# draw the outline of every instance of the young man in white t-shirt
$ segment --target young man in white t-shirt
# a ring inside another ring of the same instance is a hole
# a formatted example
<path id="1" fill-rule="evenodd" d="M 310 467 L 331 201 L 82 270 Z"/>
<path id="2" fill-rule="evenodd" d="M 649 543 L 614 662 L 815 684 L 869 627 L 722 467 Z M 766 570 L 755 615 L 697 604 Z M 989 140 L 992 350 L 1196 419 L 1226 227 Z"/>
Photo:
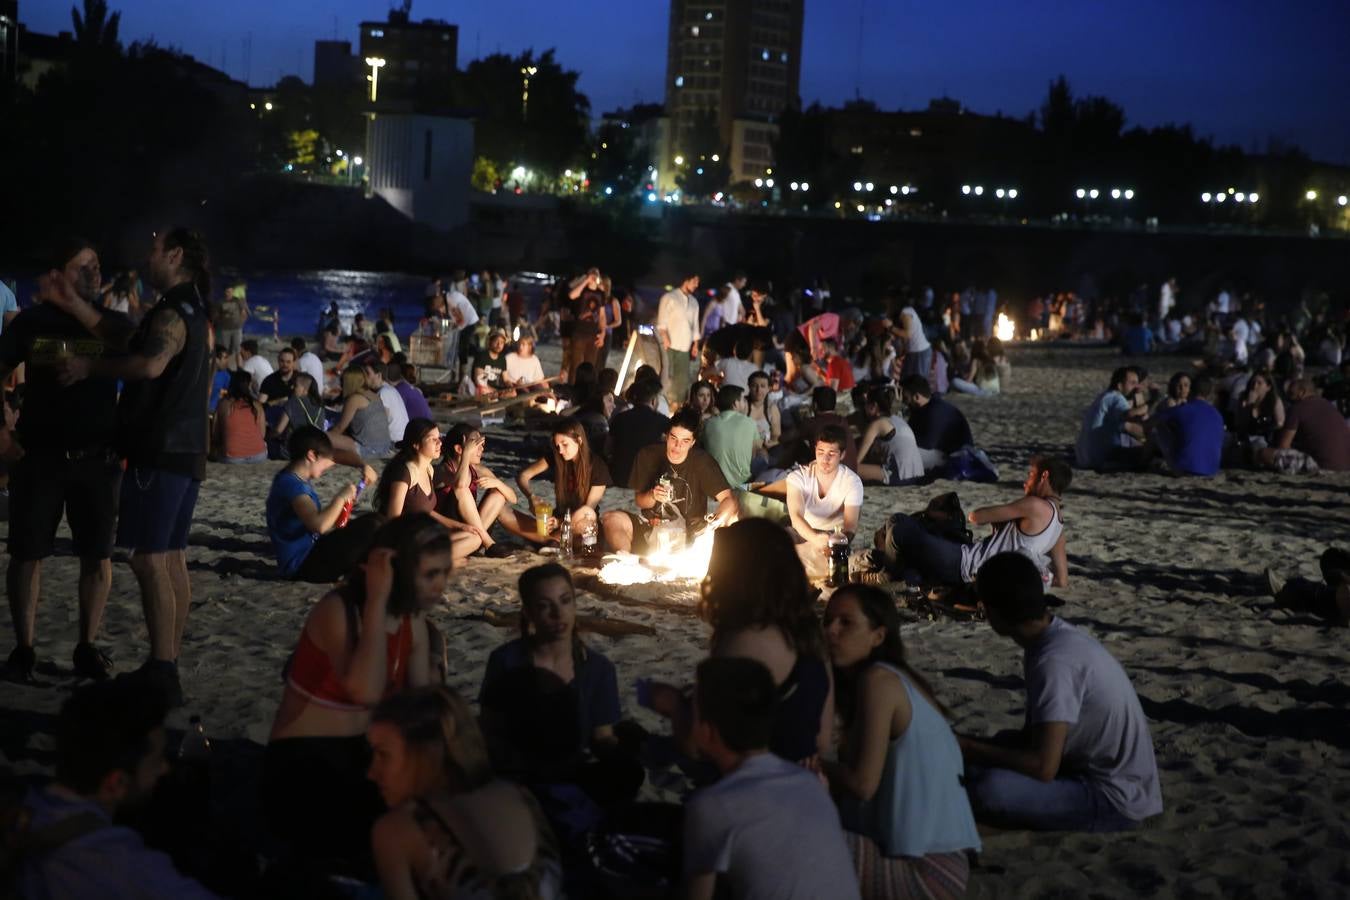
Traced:
<path id="1" fill-rule="evenodd" d="M 248 372 L 252 379 L 254 393 L 259 392 L 263 380 L 273 373 L 274 369 L 270 362 L 258 353 L 258 341 L 251 339 L 241 341 L 239 350 L 240 368 Z"/>
<path id="2" fill-rule="evenodd" d="M 966 784 L 977 820 L 1008 828 L 1102 832 L 1131 829 L 1163 809 L 1158 771 L 1147 718 L 1126 672 L 1104 647 L 1088 633 L 1048 613 L 1040 575 L 1033 563 L 1019 552 L 994 555 L 978 571 L 975 589 L 993 630 L 1023 647 L 1026 687 L 1025 726 L 1009 738 L 980 739 L 958 735 L 966 765 Z"/>
<path id="3" fill-rule="evenodd" d="M 743 273 L 737 272 L 726 285 L 725 295 L 720 302 L 721 308 L 721 319 L 723 327 L 735 325 L 743 319 L 744 313 L 740 292 L 746 287 L 747 279 Z"/>
<path id="4" fill-rule="evenodd" d="M 846 432 L 838 425 L 826 425 L 817 435 L 814 446 L 815 460 L 811 464 L 794 469 L 786 478 L 787 504 L 791 527 L 799 542 L 798 551 L 809 575 L 819 577 L 828 571 L 831 533 L 839 526 L 850 542 L 857 530 L 864 493 L 863 483 L 857 474 L 842 464 L 847 438 Z"/>
<path id="5" fill-rule="evenodd" d="M 683 897 L 692 900 L 712 900 L 723 882 L 726 895 L 743 900 L 854 900 L 860 896 L 857 877 L 836 809 L 820 779 L 807 769 L 768 752 L 777 694 L 770 671 L 759 661 L 739 657 L 708 658 L 698 666 L 695 694 L 693 736 L 700 752 L 722 772 L 721 780 L 692 794 L 685 807 L 683 851 Z"/>

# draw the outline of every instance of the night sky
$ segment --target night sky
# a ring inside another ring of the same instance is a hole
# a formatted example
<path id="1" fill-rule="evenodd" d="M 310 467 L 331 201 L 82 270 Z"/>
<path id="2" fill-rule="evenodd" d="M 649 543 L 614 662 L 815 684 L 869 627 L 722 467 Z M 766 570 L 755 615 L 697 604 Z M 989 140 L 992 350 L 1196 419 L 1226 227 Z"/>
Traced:
<path id="1" fill-rule="evenodd" d="M 1191 122 L 1199 135 L 1263 152 L 1270 137 L 1299 145 L 1321 160 L 1350 165 L 1350 4 L 1343 0 L 1114 0 L 807 0 L 801 98 L 834 106 L 859 94 L 886 108 L 920 109 L 934 96 L 953 96 L 974 111 L 1022 116 L 1040 106 L 1051 78 L 1065 73 L 1076 94 L 1103 94 L 1124 106 L 1128 126 Z M 638 101 L 662 101 L 668 7 L 666 0 L 475 0 L 415 0 L 412 18 L 440 18 L 460 25 L 460 66 L 480 55 L 556 46 L 561 63 L 582 73 L 580 84 L 596 115 Z M 356 42 L 359 21 L 384 18 L 389 4 L 376 0 L 110 0 L 122 13 L 122 41 L 153 37 L 260 86 L 292 73 L 311 79 L 313 40 L 336 37 Z M 20 0 L 20 20 L 37 31 L 70 29 L 69 0 Z M 251 64 L 245 68 L 244 43 L 252 33 Z"/>

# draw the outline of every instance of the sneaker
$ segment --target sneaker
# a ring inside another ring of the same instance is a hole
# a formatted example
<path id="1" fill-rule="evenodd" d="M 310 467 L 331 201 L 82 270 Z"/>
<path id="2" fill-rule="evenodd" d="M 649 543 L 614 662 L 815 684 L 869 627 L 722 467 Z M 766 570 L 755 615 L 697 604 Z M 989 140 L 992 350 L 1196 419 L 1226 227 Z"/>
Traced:
<path id="1" fill-rule="evenodd" d="M 76 645 L 73 655 L 74 670 L 77 676 L 98 681 L 107 680 L 112 673 L 113 665 L 109 656 L 93 644 L 88 642 L 81 642 Z"/>
<path id="2" fill-rule="evenodd" d="M 9 656 L 4 666 L 3 677 L 7 680 L 22 683 L 33 683 L 33 673 L 36 663 L 36 654 L 33 646 L 17 646 Z"/>
<path id="3" fill-rule="evenodd" d="M 499 543 L 495 543 L 485 550 L 484 554 L 487 558 L 496 559 L 500 559 L 512 556 L 515 553 L 514 548 Z"/>
<path id="4" fill-rule="evenodd" d="M 1287 581 L 1270 568 L 1265 568 L 1264 573 L 1267 587 L 1271 597 L 1277 600 Z"/>

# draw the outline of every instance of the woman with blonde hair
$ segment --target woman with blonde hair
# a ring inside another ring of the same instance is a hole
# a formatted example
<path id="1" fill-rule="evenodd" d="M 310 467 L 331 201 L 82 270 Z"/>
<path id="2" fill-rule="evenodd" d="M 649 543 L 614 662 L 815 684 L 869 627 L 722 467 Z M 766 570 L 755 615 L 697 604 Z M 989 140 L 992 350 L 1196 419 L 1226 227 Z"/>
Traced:
<path id="1" fill-rule="evenodd" d="M 419 900 L 480 897 L 550 900 L 562 894 L 562 870 L 557 844 L 535 801 L 522 786 L 494 778 L 483 737 L 468 702 L 446 687 L 424 687 L 389 697 L 374 710 L 367 734 L 373 752 L 368 774 L 390 809 L 374 825 L 372 841 L 376 865 L 385 896 L 391 900 Z"/>
<path id="2" fill-rule="evenodd" d="M 339 418 L 328 433 L 335 449 L 357 454 L 363 459 L 388 455 L 392 448 L 389 426 L 389 416 L 376 388 L 368 384 L 362 367 L 351 366 L 344 370 L 341 378 L 343 405 Z"/>

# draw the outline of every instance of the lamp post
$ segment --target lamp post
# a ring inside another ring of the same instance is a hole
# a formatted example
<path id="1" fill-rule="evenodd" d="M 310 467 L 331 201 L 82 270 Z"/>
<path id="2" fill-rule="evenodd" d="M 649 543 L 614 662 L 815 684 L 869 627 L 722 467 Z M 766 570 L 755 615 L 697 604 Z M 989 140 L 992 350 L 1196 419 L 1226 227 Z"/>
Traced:
<path id="1" fill-rule="evenodd" d="M 386 65 L 386 59 L 379 57 L 365 57 L 365 63 L 371 70 L 371 74 L 370 79 L 371 83 L 370 100 L 372 104 L 376 102 L 377 98 L 378 84 L 378 71 Z"/>
<path id="2" fill-rule="evenodd" d="M 522 106 L 522 121 L 527 120 L 529 86 L 531 77 L 537 74 L 538 69 L 535 65 L 522 67 L 520 71 L 523 77 Z"/>

